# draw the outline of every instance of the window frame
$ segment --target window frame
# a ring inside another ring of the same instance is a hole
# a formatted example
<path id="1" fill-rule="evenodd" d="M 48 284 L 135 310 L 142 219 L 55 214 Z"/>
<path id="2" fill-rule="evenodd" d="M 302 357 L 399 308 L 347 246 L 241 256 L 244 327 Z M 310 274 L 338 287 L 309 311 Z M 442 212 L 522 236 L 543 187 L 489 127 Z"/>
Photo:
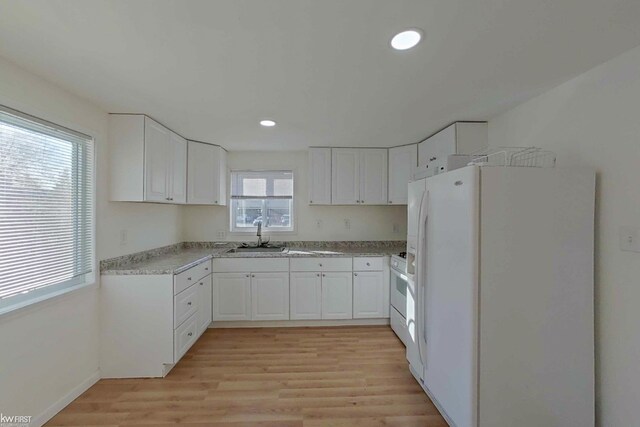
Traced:
<path id="1" fill-rule="evenodd" d="M 262 173 L 266 174 L 287 173 L 291 173 L 292 187 L 292 195 L 290 199 L 290 227 L 269 227 L 263 224 L 262 229 L 264 233 L 283 235 L 288 234 L 296 234 L 297 226 L 296 210 L 295 206 L 296 172 L 292 169 L 263 169 L 259 170 L 253 169 L 231 169 L 229 175 L 229 208 L 227 211 L 228 215 L 229 233 L 244 236 L 257 233 L 257 226 L 245 227 L 237 227 L 235 220 L 237 216 L 236 209 L 236 201 L 244 200 L 233 197 L 234 178 L 236 174 L 249 173 Z M 266 211 L 266 205 L 268 200 L 284 200 L 285 198 L 268 197 L 264 198 L 247 198 L 249 199 L 262 201 L 262 211 Z"/>
<path id="2" fill-rule="evenodd" d="M 72 178 L 77 179 L 76 174 L 78 170 L 91 167 L 90 185 L 85 185 L 85 189 L 90 195 L 90 201 L 87 205 L 90 210 L 90 226 L 88 230 L 90 241 L 88 246 L 90 271 L 68 280 L 38 289 L 33 289 L 23 295 L 10 297 L 12 304 L 0 305 L 0 318 L 17 311 L 21 311 L 42 303 L 59 298 L 67 294 L 86 288 L 97 286 L 97 264 L 96 250 L 97 186 L 97 160 L 98 156 L 96 138 L 90 135 L 95 132 L 73 124 L 68 124 L 63 120 L 50 121 L 10 107 L 0 102 L 0 111 L 10 114 L 48 128 L 54 132 L 76 135 L 87 140 L 87 143 L 91 145 L 91 159 L 80 164 L 78 168 L 73 168 Z M 78 150 L 74 149 L 74 157 Z M 59 124 L 55 122 L 61 122 L 66 124 Z"/>

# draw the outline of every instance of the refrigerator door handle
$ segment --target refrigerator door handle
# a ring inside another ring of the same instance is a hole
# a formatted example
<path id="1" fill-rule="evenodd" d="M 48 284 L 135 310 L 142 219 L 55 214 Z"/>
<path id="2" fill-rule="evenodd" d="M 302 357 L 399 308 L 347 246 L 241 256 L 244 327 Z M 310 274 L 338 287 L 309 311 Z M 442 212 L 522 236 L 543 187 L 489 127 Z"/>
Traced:
<path id="1" fill-rule="evenodd" d="M 416 270 L 417 307 L 416 314 L 416 335 L 419 355 L 424 369 L 426 369 L 426 351 L 425 347 L 427 334 L 426 329 L 426 285 L 427 243 L 428 209 L 429 207 L 429 191 L 427 190 L 423 195 L 420 206 L 419 213 L 418 241 L 416 251 L 416 262 L 415 260 Z"/>

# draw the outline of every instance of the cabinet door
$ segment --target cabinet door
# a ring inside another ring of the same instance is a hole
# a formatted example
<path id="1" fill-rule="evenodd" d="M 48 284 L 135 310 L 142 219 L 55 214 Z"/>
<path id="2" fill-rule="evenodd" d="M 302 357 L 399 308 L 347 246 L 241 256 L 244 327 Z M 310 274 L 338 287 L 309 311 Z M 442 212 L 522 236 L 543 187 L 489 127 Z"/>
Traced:
<path id="1" fill-rule="evenodd" d="M 428 165 L 430 161 L 430 159 L 434 157 L 435 152 L 431 143 L 431 137 L 418 144 L 418 167 L 424 167 Z"/>
<path id="2" fill-rule="evenodd" d="M 439 132 L 430 138 L 430 143 L 432 147 L 433 153 L 432 161 L 442 162 L 446 161 L 446 157 L 457 153 L 456 144 L 456 123 Z"/>
<path id="3" fill-rule="evenodd" d="M 158 123 L 146 117 L 145 116 L 144 173 L 145 178 L 144 193 L 144 200 L 149 201 L 169 203 L 170 199 L 169 158 L 169 146 L 170 131 Z"/>
<path id="4" fill-rule="evenodd" d="M 252 320 L 289 320 L 289 276 L 287 272 L 279 273 L 257 273 L 251 274 L 251 290 Z"/>
<path id="5" fill-rule="evenodd" d="M 342 204 L 346 205 L 353 204 L 359 204 L 360 198 L 360 175 L 359 170 L 360 154 L 360 150 L 356 149 L 350 149 L 337 148 L 331 149 L 332 155 L 332 204 Z"/>
<path id="6" fill-rule="evenodd" d="M 199 290 L 198 301 L 198 309 L 197 313 L 198 317 L 198 327 L 200 333 L 206 330 L 211 323 L 212 319 L 212 303 L 213 299 L 212 292 L 212 276 L 209 275 L 199 281 L 197 285 Z"/>
<path id="7" fill-rule="evenodd" d="M 216 273 L 212 275 L 213 279 L 213 320 L 251 320 L 251 281 L 249 273 Z"/>
<path id="8" fill-rule="evenodd" d="M 417 143 L 410 145 L 397 147 L 389 149 L 389 168 L 388 203 L 404 205 L 408 203 L 408 185 L 417 166 Z"/>
<path id="9" fill-rule="evenodd" d="M 221 147 L 216 147 L 216 154 L 214 187 L 215 191 L 214 196 L 214 204 L 224 206 L 226 206 L 227 198 L 227 151 Z"/>
<path id="10" fill-rule="evenodd" d="M 364 272 L 354 272 L 353 287 L 353 318 L 380 318 L 385 317 L 384 302 L 385 301 L 384 294 L 385 285 L 382 271 L 368 271 Z"/>
<path id="11" fill-rule="evenodd" d="M 322 319 L 352 319 L 352 272 L 329 272 L 327 273 L 322 273 Z"/>
<path id="12" fill-rule="evenodd" d="M 361 149 L 360 171 L 360 203 L 377 205 L 382 204 L 387 204 L 387 197 L 388 175 L 387 171 L 388 165 L 388 149 Z"/>
<path id="13" fill-rule="evenodd" d="M 321 285 L 321 277 L 319 272 L 292 272 L 290 275 L 290 317 L 292 320 L 301 319 L 322 319 L 321 304 L 322 300 Z"/>
<path id="14" fill-rule="evenodd" d="M 422 167 L 427 166 L 431 169 L 436 169 L 432 164 L 433 162 L 442 163 L 448 155 L 456 154 L 456 124 L 453 124 L 437 133 L 419 144 L 418 149 L 418 165 Z M 433 175 L 434 171 L 430 170 L 428 176 Z"/>
<path id="15" fill-rule="evenodd" d="M 309 204 L 331 204 L 331 148 L 309 148 L 309 183 Z"/>
<path id="16" fill-rule="evenodd" d="M 172 132 L 171 131 L 170 136 L 170 197 L 172 203 L 186 203 L 187 179 L 187 140 Z"/>
<path id="17" fill-rule="evenodd" d="M 210 204 L 214 204 L 216 193 L 216 161 L 217 157 L 216 152 L 218 147 L 211 145 L 192 141 L 188 141 L 188 193 L 187 202 L 190 204 L 200 204 L 205 205 Z"/>

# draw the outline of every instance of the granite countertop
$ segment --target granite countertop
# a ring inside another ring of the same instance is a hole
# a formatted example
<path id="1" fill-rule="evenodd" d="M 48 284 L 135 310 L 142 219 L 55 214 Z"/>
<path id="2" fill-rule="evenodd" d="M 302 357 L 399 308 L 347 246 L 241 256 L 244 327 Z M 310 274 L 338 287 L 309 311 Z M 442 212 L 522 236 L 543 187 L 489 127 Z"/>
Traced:
<path id="1" fill-rule="evenodd" d="M 286 252 L 261 252 L 229 253 L 228 251 L 241 245 L 241 243 L 209 242 L 186 242 L 115 258 L 105 260 L 100 263 L 101 275 L 136 275 L 177 274 L 208 259 L 217 258 L 278 258 L 309 257 L 343 257 L 366 256 L 386 256 L 399 253 L 406 250 L 406 242 L 398 241 L 359 241 L 357 242 L 276 242 L 289 248 Z"/>

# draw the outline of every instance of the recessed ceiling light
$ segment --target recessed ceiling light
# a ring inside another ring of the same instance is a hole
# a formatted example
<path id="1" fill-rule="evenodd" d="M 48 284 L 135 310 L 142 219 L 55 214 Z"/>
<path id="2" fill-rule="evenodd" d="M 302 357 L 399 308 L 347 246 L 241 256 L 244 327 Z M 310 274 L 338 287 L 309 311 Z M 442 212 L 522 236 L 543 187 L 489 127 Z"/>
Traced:
<path id="1" fill-rule="evenodd" d="M 406 50 L 414 47 L 421 41 L 422 37 L 422 31 L 418 29 L 410 29 L 401 32 L 395 35 L 391 40 L 391 45 L 394 49 L 399 50 Z"/>
<path id="2" fill-rule="evenodd" d="M 276 125 L 276 122 L 272 120 L 261 120 L 259 124 L 265 127 L 272 127 Z"/>

